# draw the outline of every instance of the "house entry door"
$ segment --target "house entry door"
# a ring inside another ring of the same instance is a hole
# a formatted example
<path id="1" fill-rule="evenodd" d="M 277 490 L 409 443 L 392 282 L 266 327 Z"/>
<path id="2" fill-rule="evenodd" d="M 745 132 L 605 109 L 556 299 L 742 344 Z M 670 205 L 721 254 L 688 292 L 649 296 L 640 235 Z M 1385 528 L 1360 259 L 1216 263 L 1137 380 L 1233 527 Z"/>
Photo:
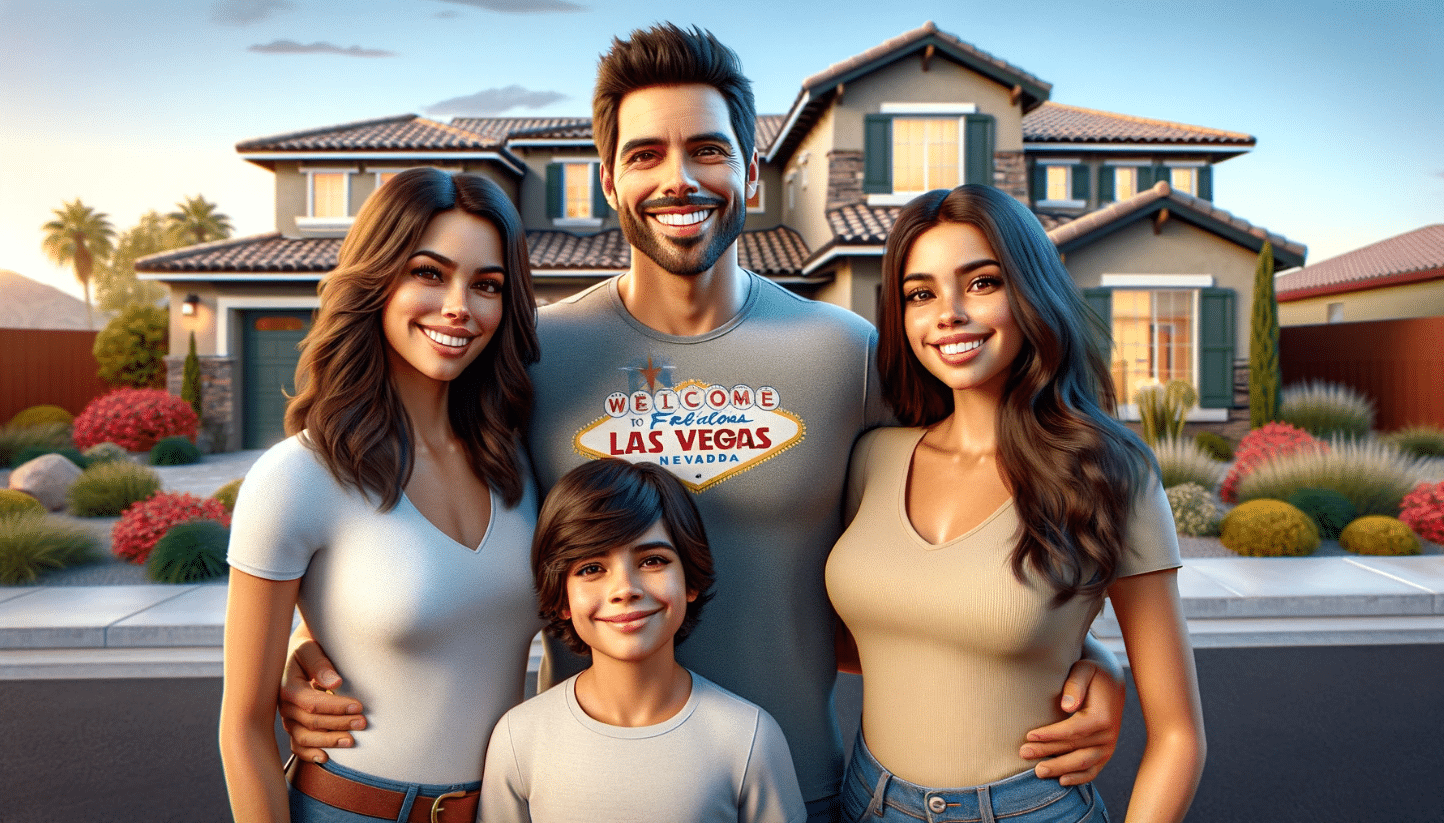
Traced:
<path id="1" fill-rule="evenodd" d="M 312 311 L 253 311 L 243 311 L 243 380 L 244 406 L 243 441 L 245 449 L 266 448 L 284 439 L 284 414 L 288 396 L 294 394 L 294 376 L 299 357 L 298 345 L 310 328 L 312 321 Z"/>

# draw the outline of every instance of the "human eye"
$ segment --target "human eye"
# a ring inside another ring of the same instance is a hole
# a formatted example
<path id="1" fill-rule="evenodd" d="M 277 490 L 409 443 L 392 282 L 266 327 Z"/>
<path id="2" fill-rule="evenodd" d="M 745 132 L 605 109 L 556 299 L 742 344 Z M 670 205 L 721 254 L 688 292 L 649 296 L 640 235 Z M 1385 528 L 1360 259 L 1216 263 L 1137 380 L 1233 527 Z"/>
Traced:
<path id="1" fill-rule="evenodd" d="M 659 159 L 659 155 L 656 151 L 649 149 L 641 149 L 631 153 L 626 159 L 627 164 L 631 166 L 643 166 L 654 163 Z"/>
<path id="2" fill-rule="evenodd" d="M 579 577 L 586 577 L 601 573 L 603 569 L 600 563 L 593 561 L 584 561 L 575 565 L 572 570 L 572 575 Z"/>
<path id="3" fill-rule="evenodd" d="M 422 280 L 435 281 L 439 281 L 443 279 L 443 274 L 439 268 L 433 264 L 429 263 L 417 263 L 412 265 L 409 272 L 412 276 Z"/>
<path id="4" fill-rule="evenodd" d="M 992 273 L 987 273 L 976 276 L 970 283 L 969 287 L 971 291 L 978 293 L 991 293 L 1003 287 L 1003 279 L 1000 274 Z"/>
<path id="5" fill-rule="evenodd" d="M 925 301 L 933 297 L 932 291 L 925 287 L 915 287 L 904 291 L 903 299 L 905 303 L 916 303 Z"/>
<path id="6" fill-rule="evenodd" d="M 473 288 L 484 293 L 491 294 L 499 294 L 503 291 L 504 283 L 504 278 L 498 275 L 489 275 L 479 279 L 473 284 Z"/>
<path id="7" fill-rule="evenodd" d="M 674 558 L 667 554 L 663 553 L 654 553 L 644 556 L 639 563 L 644 567 L 659 568 L 669 565 L 674 562 Z"/>

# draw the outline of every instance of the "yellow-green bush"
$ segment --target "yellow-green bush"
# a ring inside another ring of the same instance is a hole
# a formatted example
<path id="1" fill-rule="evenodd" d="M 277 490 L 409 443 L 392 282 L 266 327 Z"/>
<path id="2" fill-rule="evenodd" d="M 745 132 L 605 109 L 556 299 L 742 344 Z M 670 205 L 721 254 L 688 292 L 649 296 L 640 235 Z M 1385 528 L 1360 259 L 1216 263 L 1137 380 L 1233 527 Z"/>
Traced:
<path id="1" fill-rule="evenodd" d="M 1421 553 L 1420 542 L 1410 527 L 1396 518 L 1378 515 L 1371 515 L 1356 519 L 1344 528 L 1339 538 L 1340 544 L 1347 550 L 1357 554 L 1394 556 L 1401 555 L 1416 555 Z"/>
<path id="2" fill-rule="evenodd" d="M 30 495 L 20 491 L 6 488 L 0 490 L 0 515 L 16 514 L 26 512 L 46 513 L 45 507 L 35 498 Z"/>
<path id="3" fill-rule="evenodd" d="M 73 422 L 73 415 L 63 408 L 55 405 L 45 404 L 28 407 L 17 413 L 10 421 L 8 425 L 16 427 L 31 427 L 54 424 L 62 424 L 68 426 Z"/>
<path id="4" fill-rule="evenodd" d="M 233 511 L 235 506 L 238 494 L 244 478 L 237 478 L 220 487 L 211 497 L 219 501 L 226 507 L 227 511 Z"/>
<path id="5" fill-rule="evenodd" d="M 1320 541 L 1318 530 L 1312 518 L 1293 506 L 1279 500 L 1259 499 L 1246 502 L 1234 508 L 1223 520 L 1220 526 L 1220 540 L 1224 546 L 1241 555 L 1258 557 L 1303 556 L 1311 554 L 1318 548 Z"/>

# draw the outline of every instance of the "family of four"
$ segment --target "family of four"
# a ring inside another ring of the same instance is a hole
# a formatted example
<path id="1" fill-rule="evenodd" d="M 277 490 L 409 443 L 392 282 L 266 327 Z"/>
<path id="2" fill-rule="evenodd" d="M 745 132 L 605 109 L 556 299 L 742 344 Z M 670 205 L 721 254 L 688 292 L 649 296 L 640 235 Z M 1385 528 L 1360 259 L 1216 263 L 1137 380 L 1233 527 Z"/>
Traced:
<path id="1" fill-rule="evenodd" d="M 233 517 L 220 742 L 237 821 L 949 821 L 1106 821 L 1091 781 L 1114 750 L 1123 708 L 1122 678 L 1110 653 L 1086 633 L 1106 594 L 1122 628 L 1149 736 L 1127 815 L 1138 821 L 1181 821 L 1200 777 L 1205 752 L 1196 677 L 1176 590 L 1177 543 L 1151 452 L 1115 420 L 1104 338 L 1034 215 L 1009 195 L 982 185 L 924 194 L 902 210 L 885 249 L 879 329 L 844 309 L 803 299 L 739 266 L 737 244 L 758 176 L 753 95 L 735 54 L 704 31 L 662 24 L 615 41 L 600 63 L 592 119 L 603 190 L 633 251 L 628 272 L 535 312 L 523 225 L 505 193 L 482 177 L 421 169 L 400 173 L 369 198 L 344 242 L 302 353 L 284 441 L 263 455 L 247 476 Z M 838 668 L 863 674 L 863 721 L 847 764 L 832 699 Z M 537 697 L 522 703 L 529 642 L 544 627 L 549 641 Z M 272 731 L 278 706 L 298 757 L 283 771 Z M 599 450 L 612 424 L 637 428 L 636 448 Z"/>

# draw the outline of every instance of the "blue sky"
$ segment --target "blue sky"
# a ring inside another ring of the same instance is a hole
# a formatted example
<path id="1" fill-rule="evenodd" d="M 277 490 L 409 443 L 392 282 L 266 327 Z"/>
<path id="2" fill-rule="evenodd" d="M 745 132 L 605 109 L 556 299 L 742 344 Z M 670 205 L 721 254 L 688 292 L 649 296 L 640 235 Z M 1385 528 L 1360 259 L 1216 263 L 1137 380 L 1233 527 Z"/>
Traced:
<path id="1" fill-rule="evenodd" d="M 805 77 L 932 19 L 942 29 L 1049 82 L 1056 102 L 1250 133 L 1259 139 L 1254 152 L 1216 167 L 1215 202 L 1241 218 L 1308 245 L 1311 263 L 1444 219 L 1444 14 L 1437 1 L 1213 0 L 1183 4 L 1156 0 L 1080 0 L 1007 4 L 951 1 L 789 3 L 765 0 L 679 6 L 596 0 L 0 0 L 0 266 L 79 294 L 71 274 L 44 261 L 40 227 L 63 201 L 79 197 L 124 230 L 148 209 L 168 210 L 183 197 L 199 193 L 218 203 L 242 236 L 273 230 L 272 175 L 238 158 L 233 145 L 244 139 L 411 112 L 444 120 L 458 114 L 586 115 L 597 57 L 614 36 L 664 19 L 707 27 L 740 53 L 763 113 L 785 113 Z"/>

